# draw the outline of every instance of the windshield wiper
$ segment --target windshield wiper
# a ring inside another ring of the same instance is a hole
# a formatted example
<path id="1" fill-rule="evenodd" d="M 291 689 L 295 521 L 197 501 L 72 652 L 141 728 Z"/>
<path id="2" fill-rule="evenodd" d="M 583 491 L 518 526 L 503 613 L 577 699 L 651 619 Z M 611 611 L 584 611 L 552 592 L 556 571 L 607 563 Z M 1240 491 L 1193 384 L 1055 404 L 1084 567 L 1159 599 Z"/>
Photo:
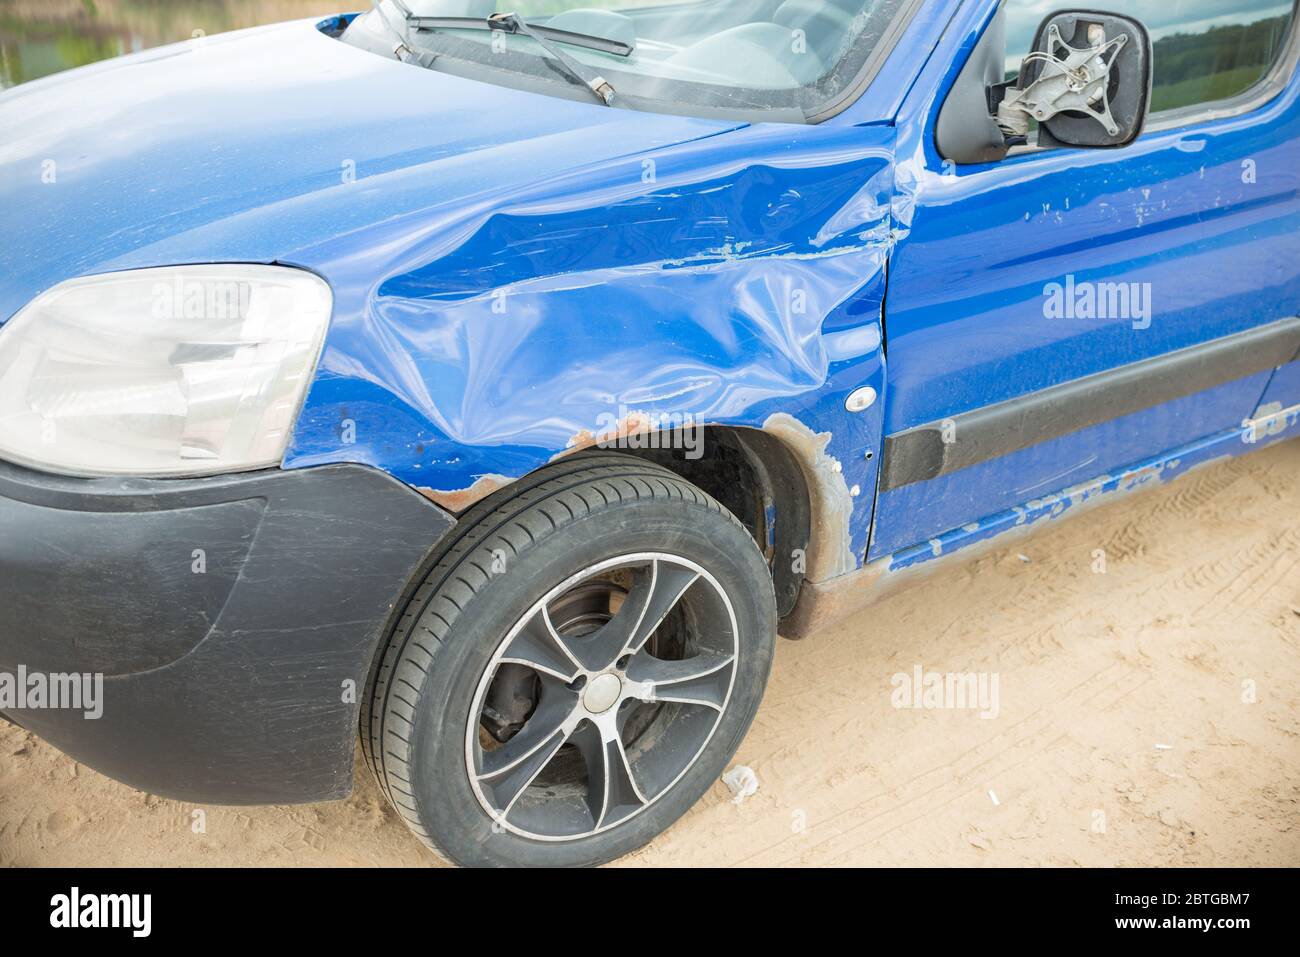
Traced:
<path id="1" fill-rule="evenodd" d="M 600 98 L 605 105 L 612 105 L 615 95 L 614 87 L 603 77 L 594 73 L 556 47 L 551 40 L 622 56 L 630 56 L 634 47 L 624 42 L 596 36 L 529 24 L 515 13 L 497 13 L 487 18 L 465 17 L 435 17 L 407 15 L 406 24 L 417 30 L 462 29 L 482 29 L 526 36 L 538 43 L 554 62 L 573 78 L 581 82 Z"/>
<path id="2" fill-rule="evenodd" d="M 634 51 L 634 46 L 625 42 L 605 37 L 526 23 L 515 13 L 497 13 L 487 18 L 452 16 L 423 16 L 407 13 L 407 24 L 419 30 L 456 29 L 497 29 L 510 33 L 518 32 L 534 37 L 541 36 L 552 40 L 624 57 L 630 56 Z"/>
<path id="3" fill-rule="evenodd" d="M 393 56 L 403 62 L 419 61 L 421 55 L 411 48 L 411 17 L 416 15 L 400 0 L 393 0 L 394 7 L 398 8 L 398 13 L 402 14 L 406 30 L 398 30 L 383 11 L 383 5 L 381 0 L 370 0 L 370 4 L 374 9 L 374 14 L 396 39 L 396 45 L 393 49 Z"/>

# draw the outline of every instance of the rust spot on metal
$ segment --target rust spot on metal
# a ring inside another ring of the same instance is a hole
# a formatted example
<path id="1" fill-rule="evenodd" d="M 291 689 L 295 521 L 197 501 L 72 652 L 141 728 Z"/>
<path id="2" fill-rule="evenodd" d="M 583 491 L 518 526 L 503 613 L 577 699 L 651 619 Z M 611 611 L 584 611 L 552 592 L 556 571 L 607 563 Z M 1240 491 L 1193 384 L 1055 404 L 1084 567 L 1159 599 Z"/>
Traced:
<path id="1" fill-rule="evenodd" d="M 417 488 L 418 492 L 445 510 L 457 513 L 462 512 L 494 492 L 506 487 L 517 480 L 498 474 L 481 475 L 470 487 L 464 489 L 448 491 L 425 488 Z"/>
<path id="2" fill-rule="evenodd" d="M 655 424 L 651 416 L 640 412 L 631 412 L 616 424 L 617 426 L 598 435 L 590 430 L 583 429 L 570 438 L 564 449 L 552 457 L 552 462 L 581 450 L 595 447 L 608 448 L 619 448 L 622 441 L 634 435 L 645 434 L 655 431 Z"/>
<path id="3" fill-rule="evenodd" d="M 854 503 L 852 493 L 842 473 L 841 463 L 825 451 L 833 436 L 830 432 L 817 433 L 805 424 L 786 413 L 776 413 L 763 423 L 763 430 L 781 441 L 794 456 L 803 472 L 810 496 L 812 509 L 812 532 L 808 550 L 805 578 L 810 582 L 824 582 L 855 571 L 857 564 L 851 547 L 850 524 Z"/>

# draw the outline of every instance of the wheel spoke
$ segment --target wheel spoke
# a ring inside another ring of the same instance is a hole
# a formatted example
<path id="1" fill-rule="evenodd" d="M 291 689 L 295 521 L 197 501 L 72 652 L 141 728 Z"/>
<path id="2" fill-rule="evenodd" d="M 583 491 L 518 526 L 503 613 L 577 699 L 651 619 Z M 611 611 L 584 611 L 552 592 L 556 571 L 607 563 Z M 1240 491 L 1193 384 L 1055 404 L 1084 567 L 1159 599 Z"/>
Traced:
<path id="1" fill-rule="evenodd" d="M 565 639 L 556 630 L 550 620 L 547 610 L 544 606 L 530 619 L 510 643 L 499 661 L 525 665 L 540 673 L 568 682 L 573 680 L 582 668 L 567 645 Z"/>
<path id="2" fill-rule="evenodd" d="M 626 654 L 638 652 L 686 591 L 699 577 L 698 573 L 656 560 L 634 573 L 632 586 L 616 616 L 588 638 L 571 643 L 571 650 L 582 666 L 593 671 L 605 668 Z"/>
<path id="3" fill-rule="evenodd" d="M 649 803 L 638 786 L 619 733 L 617 716 L 611 713 L 585 723 L 571 737 L 586 762 L 588 786 L 587 804 L 596 828 L 615 823 Z"/>
<path id="4" fill-rule="evenodd" d="M 627 678 L 633 686 L 632 694 L 642 701 L 669 702 L 704 706 L 721 712 L 729 688 L 734 655 L 705 652 L 689 659 L 670 661 L 655 658 L 644 651 L 632 659 L 627 668 Z"/>
<path id="5" fill-rule="evenodd" d="M 499 775 L 479 777 L 480 784 L 492 793 L 495 809 L 503 819 L 507 819 L 514 804 L 522 794 L 556 755 L 568 737 L 565 731 L 557 730 L 526 758 Z"/>
<path id="6" fill-rule="evenodd" d="M 543 678 L 540 701 L 521 729 L 507 742 L 495 750 L 483 753 L 478 778 L 490 783 L 505 776 L 510 772 L 549 748 L 557 733 L 561 734 L 561 744 L 571 733 L 577 722 L 578 695 L 553 678 L 547 676 Z"/>

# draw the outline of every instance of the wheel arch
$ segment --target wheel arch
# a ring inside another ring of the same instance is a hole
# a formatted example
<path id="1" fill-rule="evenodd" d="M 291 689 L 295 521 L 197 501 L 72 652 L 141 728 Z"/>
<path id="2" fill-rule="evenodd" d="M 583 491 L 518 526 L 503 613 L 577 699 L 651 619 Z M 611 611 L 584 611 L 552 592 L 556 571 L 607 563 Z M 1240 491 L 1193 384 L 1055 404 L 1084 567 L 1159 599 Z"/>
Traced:
<path id="1" fill-rule="evenodd" d="M 823 564 L 820 551 L 834 547 L 834 536 L 818 533 L 826 527 L 825 507 L 816 493 L 813 469 L 788 442 L 766 430 L 743 426 L 710 425 L 701 427 L 698 442 L 688 449 L 667 430 L 645 432 L 564 455 L 562 461 L 586 455 L 616 453 L 640 458 L 664 467 L 710 494 L 748 529 L 771 569 L 780 617 L 792 613 L 805 579 Z M 440 506 L 460 513 L 480 501 L 509 493 L 516 482 L 545 470 L 550 463 L 514 480 L 496 476 L 480 480 L 454 497 L 430 495 Z"/>
<path id="2" fill-rule="evenodd" d="M 762 553 L 772 574 L 779 616 L 786 617 L 795 607 L 806 572 L 812 543 L 813 514 L 808 482 L 793 452 L 779 439 L 759 429 L 745 427 L 711 426 L 702 429 L 704 454 L 692 458 L 688 451 L 676 448 L 639 448 L 624 451 L 663 466 L 712 496 L 747 528 Z"/>

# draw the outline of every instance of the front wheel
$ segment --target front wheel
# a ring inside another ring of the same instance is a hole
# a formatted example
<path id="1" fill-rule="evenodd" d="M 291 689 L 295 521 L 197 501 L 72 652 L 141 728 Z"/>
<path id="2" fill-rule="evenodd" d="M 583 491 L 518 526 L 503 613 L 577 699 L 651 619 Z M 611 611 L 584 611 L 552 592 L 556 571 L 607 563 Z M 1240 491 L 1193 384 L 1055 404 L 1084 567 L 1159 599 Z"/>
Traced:
<path id="1" fill-rule="evenodd" d="M 685 813 L 721 775 L 751 723 L 767 680 L 777 627 L 771 575 L 749 532 L 712 498 L 667 470 L 623 455 L 591 455 L 552 466 L 466 513 L 448 549 L 413 595 L 382 656 L 363 715 L 362 743 L 384 791 L 412 830 L 434 850 L 463 865 L 589 865 L 607 861 L 646 844 Z"/>

